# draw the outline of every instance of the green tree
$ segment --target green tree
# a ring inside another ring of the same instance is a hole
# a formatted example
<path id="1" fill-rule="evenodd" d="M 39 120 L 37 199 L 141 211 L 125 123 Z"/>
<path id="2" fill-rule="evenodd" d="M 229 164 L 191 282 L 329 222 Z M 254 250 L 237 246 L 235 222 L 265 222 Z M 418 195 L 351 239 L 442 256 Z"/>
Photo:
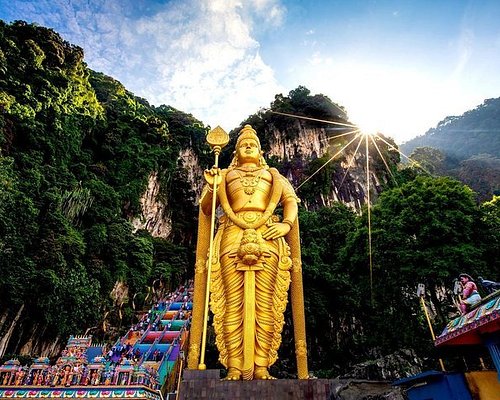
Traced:
<path id="1" fill-rule="evenodd" d="M 500 281 L 500 196 L 493 196 L 492 200 L 484 203 L 480 206 L 481 216 L 481 223 L 478 228 L 479 236 L 479 241 L 481 242 L 484 253 L 484 259 L 486 260 L 488 268 L 484 271 L 482 276 L 486 279 L 497 281 Z"/>
<path id="2" fill-rule="evenodd" d="M 401 186 L 383 192 L 372 210 L 371 229 L 372 236 L 373 282 L 371 287 L 368 248 L 367 212 L 360 219 L 358 228 L 350 236 L 343 256 L 350 269 L 351 279 L 363 294 L 363 304 L 358 315 L 366 332 L 377 332 L 377 336 L 366 334 L 360 338 L 368 348 L 379 347 L 389 352 L 402 347 L 416 348 L 423 354 L 431 352 L 432 347 L 427 339 L 426 329 L 422 319 L 416 292 L 417 283 L 425 283 L 431 300 L 438 313 L 437 325 L 443 326 L 447 320 L 450 302 L 437 298 L 437 290 L 446 287 L 451 288 L 452 280 L 463 270 L 474 276 L 488 271 L 484 250 L 478 234 L 478 229 L 481 215 L 475 202 L 473 193 L 469 188 L 450 178 L 436 178 L 420 175 Z"/>
<path id="3" fill-rule="evenodd" d="M 192 200 L 195 196 L 177 162 L 182 149 L 193 148 L 201 161 L 208 164 L 209 148 L 203 149 L 205 132 L 201 123 L 191 116 L 168 106 L 154 107 L 126 90 L 121 83 L 107 76 L 89 70 L 84 62 L 82 49 L 65 41 L 53 30 L 17 21 L 10 25 L 0 21 L 0 266 L 0 313 L 7 318 L 4 327 L 9 325 L 18 309 L 23 327 L 13 334 L 20 337 L 8 346 L 21 346 L 28 340 L 43 344 L 58 335 L 77 334 L 94 325 L 114 306 L 110 295 L 117 282 L 134 296 L 140 293 L 144 298 L 148 285 L 160 278 L 178 281 L 186 272 L 193 247 L 192 219 L 187 218 L 194 207 L 187 201 L 182 203 L 179 219 L 173 218 L 172 237 L 184 245 L 178 247 L 179 255 L 169 260 L 154 251 L 160 247 L 147 231 L 134 232 L 130 221 L 141 213 L 141 199 L 152 175 L 157 176 L 160 192 L 157 199 L 174 205 L 178 180 L 183 183 L 182 194 Z M 122 312 L 132 316 L 131 304 L 124 304 Z M 44 338 L 29 338 L 44 331 Z M 0 337 L 6 329 L 0 327 Z"/>
<path id="4" fill-rule="evenodd" d="M 426 171 L 431 174 L 442 174 L 444 171 L 444 163 L 446 156 L 443 152 L 437 149 L 430 147 L 419 147 L 414 150 L 410 156 L 412 160 L 417 162 L 420 167 Z"/>
<path id="5" fill-rule="evenodd" d="M 339 374 L 341 366 L 347 365 L 353 350 L 349 337 L 352 333 L 352 310 L 357 301 L 358 295 L 355 288 L 351 283 L 346 270 L 340 262 L 340 253 L 345 244 L 348 235 L 355 227 L 355 214 L 342 203 L 336 203 L 330 208 L 323 208 L 317 211 L 310 211 L 300 210 L 299 218 L 301 235 L 304 289 L 305 297 L 306 327 L 308 332 L 310 368 L 318 373 L 331 375 L 332 368 Z M 288 357 L 293 360 L 293 351 L 289 349 L 290 353 Z M 286 352 L 287 344 L 281 353 Z M 284 343 L 289 342 L 284 338 Z"/>

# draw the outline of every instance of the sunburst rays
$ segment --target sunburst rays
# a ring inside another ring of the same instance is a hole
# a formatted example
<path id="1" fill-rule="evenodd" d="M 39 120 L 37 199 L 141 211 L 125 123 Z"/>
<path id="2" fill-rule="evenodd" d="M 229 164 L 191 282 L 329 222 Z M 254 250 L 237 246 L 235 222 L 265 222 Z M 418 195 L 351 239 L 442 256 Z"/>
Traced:
<path id="1" fill-rule="evenodd" d="M 359 131 L 356 130 L 348 133 L 351 134 L 356 133 L 355 137 L 353 138 L 338 151 L 320 167 L 312 174 L 299 185 L 296 189 L 297 191 L 307 182 L 313 177 L 328 164 L 340 155 L 350 144 L 354 142 L 359 135 Z"/>
<path id="2" fill-rule="evenodd" d="M 370 157 L 370 140 L 373 145 L 392 179 L 397 184 L 393 172 L 378 145 L 377 140 L 381 141 L 387 145 L 389 150 L 394 150 L 407 159 L 429 174 L 422 166 L 403 153 L 395 146 L 389 142 L 377 133 L 362 131 L 354 124 L 332 121 L 299 115 L 268 110 L 272 113 L 288 117 L 324 123 L 338 126 L 330 129 L 342 131 L 351 128 L 350 131 L 341 133 L 322 140 L 329 141 L 342 137 L 352 135 L 353 136 L 347 143 L 301 183 L 296 188 L 297 191 L 306 183 L 310 180 L 328 164 L 340 155 L 354 142 L 359 139 L 351 159 L 348 163 L 339 187 L 343 185 L 346 177 L 359 150 L 363 141 L 365 145 L 366 173 L 366 182 L 367 184 L 366 193 L 368 240 L 369 275 L 371 298 L 372 305 L 374 300 L 373 295 L 373 263 L 372 240 L 371 201 L 371 180 Z"/>

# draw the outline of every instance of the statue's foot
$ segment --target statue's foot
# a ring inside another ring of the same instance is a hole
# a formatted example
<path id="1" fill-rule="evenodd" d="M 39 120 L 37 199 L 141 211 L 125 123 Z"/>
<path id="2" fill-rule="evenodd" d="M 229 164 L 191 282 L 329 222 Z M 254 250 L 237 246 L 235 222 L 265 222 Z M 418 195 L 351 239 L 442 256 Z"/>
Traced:
<path id="1" fill-rule="evenodd" d="M 230 367 L 228 370 L 227 376 L 222 380 L 240 380 L 241 378 L 241 371 L 233 367 Z"/>
<path id="2" fill-rule="evenodd" d="M 268 369 L 265 367 L 255 367 L 254 374 L 254 379 L 269 380 L 275 380 L 276 378 L 269 374 Z"/>

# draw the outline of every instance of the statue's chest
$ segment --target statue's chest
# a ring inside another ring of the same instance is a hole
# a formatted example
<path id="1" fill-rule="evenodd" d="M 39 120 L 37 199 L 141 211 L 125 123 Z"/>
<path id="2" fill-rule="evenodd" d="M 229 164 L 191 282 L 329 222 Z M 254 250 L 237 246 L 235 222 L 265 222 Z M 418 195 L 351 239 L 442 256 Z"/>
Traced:
<path id="1" fill-rule="evenodd" d="M 233 170 L 228 175 L 226 180 L 227 190 L 230 199 L 236 197 L 245 196 L 253 196 L 258 194 L 267 198 L 271 190 L 272 182 L 272 175 L 266 170 L 262 170 L 247 172 L 237 170 Z"/>

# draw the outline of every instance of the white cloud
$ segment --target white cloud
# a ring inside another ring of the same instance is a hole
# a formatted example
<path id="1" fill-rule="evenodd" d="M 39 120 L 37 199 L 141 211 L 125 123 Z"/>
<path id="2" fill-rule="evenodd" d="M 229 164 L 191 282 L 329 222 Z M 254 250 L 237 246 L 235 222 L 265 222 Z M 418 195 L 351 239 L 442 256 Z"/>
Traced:
<path id="1" fill-rule="evenodd" d="M 148 52 L 151 56 L 155 76 L 160 77 L 157 82 L 141 82 L 141 86 L 133 89 L 156 104 L 167 103 L 193 114 L 204 121 L 213 125 L 221 124 L 230 129 L 261 106 L 268 104 L 279 89 L 273 74 L 269 67 L 264 64 L 259 54 L 259 45 L 251 34 L 251 24 L 243 17 L 248 14 L 239 2 L 226 2 L 223 8 L 219 2 L 207 1 L 196 3 L 201 6 L 195 9 L 191 3 L 179 3 L 158 14 L 152 19 L 138 21 L 137 26 L 141 35 L 164 39 L 152 43 L 152 48 Z"/>
<path id="2" fill-rule="evenodd" d="M 269 24 L 273 26 L 277 26 L 281 25 L 284 21 L 286 12 L 286 8 L 281 4 L 279 0 L 250 0 L 248 1 L 242 0 L 242 3 L 245 4 L 256 12 L 257 16 L 264 19 L 265 23 Z"/>
<path id="3" fill-rule="evenodd" d="M 466 67 L 471 57 L 472 53 L 473 46 L 474 40 L 474 33 L 471 29 L 463 28 L 457 44 L 459 56 L 458 62 L 455 68 L 453 75 L 456 78 L 460 77 L 460 76 Z"/>
<path id="4" fill-rule="evenodd" d="M 103 2 L 99 0 L 38 0 L 35 5 L 20 1 L 14 0 L 15 12 L 46 26 L 54 27 L 65 39 L 84 48 L 86 61 L 92 69 L 103 72 L 121 81 L 129 90 L 157 105 L 168 104 L 189 113 L 211 125 L 220 124 L 227 129 L 231 129 L 261 106 L 267 106 L 282 88 L 278 85 L 273 72 L 263 61 L 259 54 L 259 44 L 253 35 L 255 29 L 263 30 L 277 26 L 282 23 L 286 11 L 280 0 L 173 0 L 155 8 L 155 12 L 136 17 L 133 11 L 140 12 L 144 4 L 133 1 L 110 0 Z"/>
<path id="5" fill-rule="evenodd" d="M 334 60 L 330 57 L 322 55 L 319 51 L 315 51 L 308 60 L 308 63 L 314 66 L 321 65 L 325 66 L 326 65 L 332 65 L 333 61 Z"/>

